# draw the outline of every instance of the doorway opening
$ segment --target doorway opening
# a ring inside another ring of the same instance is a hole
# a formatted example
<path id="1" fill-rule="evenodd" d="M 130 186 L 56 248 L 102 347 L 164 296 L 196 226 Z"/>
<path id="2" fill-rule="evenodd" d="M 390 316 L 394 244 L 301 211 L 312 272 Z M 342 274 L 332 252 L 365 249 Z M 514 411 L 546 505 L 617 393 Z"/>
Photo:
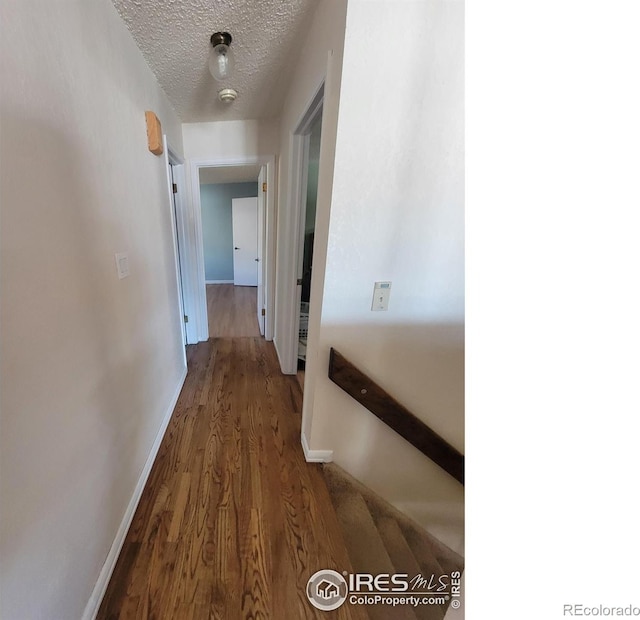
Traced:
<path id="1" fill-rule="evenodd" d="M 242 273 L 256 271 L 257 241 L 257 215 L 258 177 L 260 173 L 260 166 L 244 166 L 223 168 L 205 167 L 199 169 L 199 194 L 205 280 L 207 284 L 231 284 L 256 286 L 256 275 Z M 242 203 L 245 199 L 254 200 L 253 213 L 254 230 L 247 231 L 245 224 L 251 224 L 250 213 L 245 213 L 249 218 L 246 223 L 241 217 Z M 255 238 L 234 243 L 234 235 L 242 235 L 246 233 Z M 251 242 L 252 247 L 246 247 Z M 237 244 L 242 242 L 242 248 Z"/>
<path id="2" fill-rule="evenodd" d="M 318 186 L 318 177 L 320 154 L 320 143 L 322 124 L 321 107 L 310 127 L 305 158 L 306 178 L 306 198 L 301 217 L 303 223 L 302 242 L 302 259 L 301 296 L 299 316 L 298 345 L 298 370 L 304 370 L 306 365 L 306 357 L 311 286 L 311 279 L 313 263 L 313 252 Z"/>
<path id="3" fill-rule="evenodd" d="M 199 342 L 210 338 L 209 311 L 208 289 L 221 284 L 239 288 L 255 286 L 253 296 L 252 324 L 266 340 L 273 340 L 274 327 L 275 241 L 275 195 L 274 188 L 275 156 L 262 156 L 235 160 L 192 160 L 190 168 L 193 230 L 190 262 L 189 266 L 193 288 L 193 301 L 196 308 L 195 318 Z M 250 252 L 249 258 L 256 278 L 250 282 L 236 282 L 238 275 L 233 273 L 234 253 L 240 255 L 245 248 L 246 243 L 234 243 L 233 232 L 232 199 L 254 197 L 255 246 Z M 206 213 L 206 198 L 200 188 L 207 186 L 224 186 L 241 185 L 252 183 L 252 190 L 232 197 L 227 190 L 228 201 L 224 223 Z M 217 234 L 220 242 L 222 230 L 227 230 L 221 247 L 218 243 L 218 250 L 222 250 L 217 263 L 207 248 L 208 238 Z M 224 292 L 219 287 L 217 292 Z"/>
<path id="4" fill-rule="evenodd" d="M 258 294 L 259 267 L 262 263 L 258 246 L 258 220 L 260 215 L 258 208 L 259 178 L 262 166 L 202 167 L 199 171 L 201 220 L 209 338 L 224 337 L 248 337 L 259 336 L 264 333 L 263 301 Z"/>
<path id="5" fill-rule="evenodd" d="M 294 216 L 297 221 L 294 230 L 294 258 L 296 278 L 296 285 L 292 300 L 293 312 L 290 359 L 294 362 L 292 371 L 297 372 L 300 383 L 304 389 L 304 373 L 308 356 L 308 333 L 313 305 L 312 300 L 312 280 L 318 186 L 324 91 L 324 84 L 322 84 L 310 104 L 293 134 L 293 149 L 294 173 L 292 179 L 292 191 L 294 210 Z"/>

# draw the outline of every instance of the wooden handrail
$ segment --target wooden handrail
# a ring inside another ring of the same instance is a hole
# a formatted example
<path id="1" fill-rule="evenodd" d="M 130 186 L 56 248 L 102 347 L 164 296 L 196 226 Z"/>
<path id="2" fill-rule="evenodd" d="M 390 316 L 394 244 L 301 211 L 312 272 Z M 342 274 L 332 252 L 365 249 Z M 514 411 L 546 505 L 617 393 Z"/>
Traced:
<path id="1" fill-rule="evenodd" d="M 464 484 L 464 456 L 391 396 L 374 381 L 362 372 L 337 351 L 331 347 L 329 367 L 329 378 L 352 397 L 462 484 Z"/>

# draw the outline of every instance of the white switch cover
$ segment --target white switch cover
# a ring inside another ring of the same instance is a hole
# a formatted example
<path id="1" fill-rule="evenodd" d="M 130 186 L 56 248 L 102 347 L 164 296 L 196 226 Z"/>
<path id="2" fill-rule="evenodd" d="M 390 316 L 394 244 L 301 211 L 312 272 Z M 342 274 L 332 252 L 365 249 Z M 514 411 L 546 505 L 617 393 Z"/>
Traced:
<path id="1" fill-rule="evenodd" d="M 118 275 L 119 279 L 122 279 L 130 275 L 129 268 L 128 253 L 116 253 L 115 256 Z"/>
<path id="2" fill-rule="evenodd" d="M 371 310 L 374 311 L 387 311 L 389 302 L 391 282 L 388 281 L 384 282 L 375 282 L 373 298 Z"/>

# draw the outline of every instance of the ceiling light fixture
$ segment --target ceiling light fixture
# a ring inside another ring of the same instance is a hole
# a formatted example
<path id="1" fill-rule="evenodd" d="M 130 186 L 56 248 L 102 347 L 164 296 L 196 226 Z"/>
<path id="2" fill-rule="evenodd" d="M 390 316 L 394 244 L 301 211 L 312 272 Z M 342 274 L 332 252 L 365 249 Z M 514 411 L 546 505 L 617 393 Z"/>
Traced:
<path id="1" fill-rule="evenodd" d="M 213 78 L 219 81 L 225 80 L 229 78 L 234 66 L 234 58 L 230 46 L 232 39 L 231 35 L 226 32 L 216 32 L 210 37 L 211 46 L 208 63 L 210 72 Z"/>
<path id="2" fill-rule="evenodd" d="M 231 88 L 226 88 L 218 91 L 218 97 L 221 102 L 226 103 L 230 103 L 234 101 L 237 97 L 237 91 Z"/>

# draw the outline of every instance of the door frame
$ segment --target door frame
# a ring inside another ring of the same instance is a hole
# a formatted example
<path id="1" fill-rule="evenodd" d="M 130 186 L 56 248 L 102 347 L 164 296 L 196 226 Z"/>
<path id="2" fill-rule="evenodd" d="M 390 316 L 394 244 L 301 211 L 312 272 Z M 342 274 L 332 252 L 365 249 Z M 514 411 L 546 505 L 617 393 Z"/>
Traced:
<path id="1" fill-rule="evenodd" d="M 258 212 L 258 281 L 256 311 L 260 334 L 264 337 L 265 331 L 265 301 L 264 282 L 265 278 L 264 273 L 264 263 L 260 258 L 264 253 L 263 244 L 264 246 L 265 230 L 264 231 L 265 222 L 266 182 L 266 166 L 261 166 L 258 178 L 258 198 L 257 202 Z"/>
<path id="2" fill-rule="evenodd" d="M 189 247 L 193 250 L 189 259 L 189 279 L 193 288 L 192 297 L 194 308 L 194 324 L 199 342 L 209 338 L 204 259 L 204 251 L 202 231 L 202 219 L 199 172 L 201 168 L 237 166 L 266 166 L 267 176 L 267 190 L 266 194 L 263 248 L 263 256 L 259 257 L 264 263 L 265 319 L 265 340 L 273 340 L 274 332 L 275 300 L 276 231 L 275 202 L 276 191 L 275 182 L 275 155 L 226 159 L 195 159 L 190 161 L 191 202 L 191 220 L 193 224 L 191 231 L 192 238 Z"/>
<path id="3" fill-rule="evenodd" d="M 186 237 L 185 232 L 185 202 L 186 186 L 184 164 L 184 160 L 172 147 L 168 142 L 166 134 L 163 134 L 163 142 L 171 225 L 174 260 L 176 276 L 176 286 L 178 301 L 179 320 L 184 366 L 187 367 L 186 344 L 190 341 L 184 317 L 188 315 L 187 305 L 187 295 L 185 291 L 185 272 L 183 267 L 186 259 L 185 250 Z M 172 183 L 176 183 L 178 190 L 174 195 Z"/>
<path id="4" fill-rule="evenodd" d="M 324 111 L 325 81 L 323 80 L 299 120 L 291 136 L 291 144 L 290 207 L 291 220 L 290 236 L 291 240 L 288 267 L 289 274 L 283 281 L 283 298 L 287 301 L 284 309 L 287 314 L 284 324 L 291 326 L 283 346 L 284 359 L 280 359 L 283 372 L 287 374 L 295 374 L 297 370 L 301 288 L 296 282 L 301 276 L 304 239 L 304 218 L 302 214 L 306 211 L 307 171 L 309 138 L 312 125 Z"/>

